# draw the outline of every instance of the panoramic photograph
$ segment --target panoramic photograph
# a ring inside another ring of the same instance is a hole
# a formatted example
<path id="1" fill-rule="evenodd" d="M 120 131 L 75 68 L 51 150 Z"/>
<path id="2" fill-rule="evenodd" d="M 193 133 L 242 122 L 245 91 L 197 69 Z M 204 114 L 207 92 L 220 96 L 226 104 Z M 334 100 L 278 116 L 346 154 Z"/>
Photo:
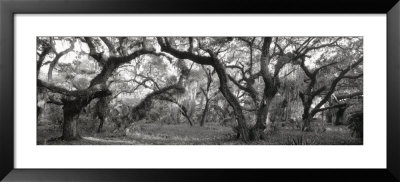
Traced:
<path id="1" fill-rule="evenodd" d="M 104 37 L 43 37 L 36 37 L 37 83 L 37 139 L 37 145 L 363 145 L 363 37 L 201 37 L 120 37 L 116 36 Z"/>

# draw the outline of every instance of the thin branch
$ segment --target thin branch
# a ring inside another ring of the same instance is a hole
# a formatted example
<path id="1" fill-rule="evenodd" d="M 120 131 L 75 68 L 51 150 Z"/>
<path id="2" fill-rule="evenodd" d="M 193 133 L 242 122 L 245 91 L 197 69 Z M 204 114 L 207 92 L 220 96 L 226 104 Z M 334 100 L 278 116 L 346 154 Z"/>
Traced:
<path id="1" fill-rule="evenodd" d="M 311 94 L 312 98 L 313 98 L 318 95 L 324 91 L 325 91 L 326 87 L 324 86 L 320 88 L 315 91 Z"/>
<path id="2" fill-rule="evenodd" d="M 335 108 L 345 107 L 349 104 L 344 103 L 342 104 L 340 104 L 328 107 L 322 108 L 317 109 L 313 110 L 313 113 L 317 113 L 323 111 Z"/>
<path id="3" fill-rule="evenodd" d="M 245 73 L 243 65 L 242 67 L 238 65 L 228 65 L 224 67 L 227 67 L 225 68 L 235 69 L 239 69 L 241 71 L 242 75 L 242 77 L 245 77 Z"/>
<path id="4" fill-rule="evenodd" d="M 308 77 L 312 79 L 314 76 L 315 75 L 311 73 L 309 69 L 305 66 L 305 58 L 304 56 L 299 59 L 301 59 L 300 66 L 303 70 L 307 76 Z"/>
<path id="5" fill-rule="evenodd" d="M 316 69 L 313 73 L 314 74 L 316 74 L 321 70 L 329 66 L 334 65 L 340 63 L 338 62 L 331 62 L 331 63 L 324 65 Z"/>
<path id="6" fill-rule="evenodd" d="M 40 72 L 40 68 L 44 65 L 43 62 L 47 55 L 48 54 L 51 52 L 52 48 L 50 45 L 42 41 L 40 42 L 44 43 L 42 45 L 42 51 L 39 55 L 38 53 L 39 58 L 37 62 L 37 78 Z M 41 39 L 37 38 L 37 42 L 38 42 L 37 44 L 39 45 L 40 40 Z"/>
<path id="7" fill-rule="evenodd" d="M 324 44 L 314 47 L 310 47 L 306 48 L 302 54 L 304 55 L 308 53 L 309 51 L 318 49 L 328 47 L 332 47 L 336 46 L 336 43 L 341 39 L 340 37 L 338 38 L 332 42 L 330 43 Z"/>
<path id="8" fill-rule="evenodd" d="M 287 77 L 288 76 L 295 71 L 296 71 L 296 68 L 293 69 L 289 72 L 284 75 L 283 78 Z"/>
<path id="9" fill-rule="evenodd" d="M 228 75 L 228 78 L 240 89 L 246 91 L 248 91 L 247 87 L 246 87 L 242 85 L 238 82 L 234 79 L 236 78 L 234 78 L 230 75 Z"/>
<path id="10" fill-rule="evenodd" d="M 351 75 L 347 76 L 343 76 L 344 79 L 357 79 L 363 76 L 362 72 L 361 74 L 357 75 L 349 76 Z"/>
<path id="11" fill-rule="evenodd" d="M 350 94 L 346 94 L 338 95 L 336 96 L 337 100 L 340 100 L 338 101 L 345 99 L 351 98 L 359 96 L 362 96 L 363 94 L 363 92 L 361 91 L 357 92 L 355 92 Z"/>

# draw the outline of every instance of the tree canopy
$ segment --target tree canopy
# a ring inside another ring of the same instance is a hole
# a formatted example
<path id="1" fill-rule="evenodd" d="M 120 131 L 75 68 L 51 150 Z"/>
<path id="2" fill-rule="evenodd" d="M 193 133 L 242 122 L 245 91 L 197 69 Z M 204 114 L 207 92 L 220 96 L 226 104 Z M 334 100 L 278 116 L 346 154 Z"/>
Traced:
<path id="1" fill-rule="evenodd" d="M 43 101 L 53 107 L 62 107 L 63 129 L 62 140 L 80 139 L 78 119 L 84 111 L 91 113 L 101 120 L 97 131 L 101 132 L 104 122 L 114 122 L 121 128 L 128 128 L 131 124 L 147 118 L 153 123 L 161 120 L 180 121 L 180 117 L 190 126 L 198 125 L 203 126 L 210 121 L 224 125 L 231 120 L 236 136 L 245 142 L 261 140 L 267 138 L 265 132 L 269 124 L 292 121 L 299 121 L 302 126 L 298 129 L 306 132 L 313 130 L 312 122 L 316 117 L 325 120 L 333 115 L 338 118 L 338 122 L 345 112 L 362 111 L 363 79 L 363 37 L 37 37 L 37 69 L 38 103 Z"/>

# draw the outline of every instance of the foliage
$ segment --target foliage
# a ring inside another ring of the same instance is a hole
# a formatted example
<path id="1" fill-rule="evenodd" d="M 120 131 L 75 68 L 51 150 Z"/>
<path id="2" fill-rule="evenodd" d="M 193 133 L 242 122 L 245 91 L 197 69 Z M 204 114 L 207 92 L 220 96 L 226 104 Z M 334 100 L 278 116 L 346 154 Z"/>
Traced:
<path id="1" fill-rule="evenodd" d="M 241 145 L 245 144 L 242 140 L 237 140 L 235 135 L 233 135 L 230 127 L 221 126 L 216 123 L 207 123 L 204 128 L 199 126 L 189 127 L 186 123 L 170 125 L 160 125 L 156 123 L 141 123 L 134 132 L 129 131 L 127 136 L 126 130 L 120 130 L 116 131 L 108 130 L 104 132 L 94 134 L 89 125 L 83 125 L 82 134 L 85 138 L 79 141 L 57 141 L 49 142 L 48 139 L 56 136 L 61 132 L 61 128 L 53 128 L 48 125 L 38 127 L 38 144 L 44 144 L 44 140 L 48 140 L 46 144 L 57 145 L 130 145 L 134 144 L 139 145 Z M 266 133 L 267 138 L 264 140 L 251 142 L 250 145 L 326 145 L 362 145 L 362 140 L 350 136 L 349 132 L 339 131 L 340 127 L 334 127 L 332 131 L 321 133 L 304 133 L 298 130 L 293 130 L 281 129 L 275 133 Z M 298 139 L 302 142 L 297 142 Z"/>
<path id="2" fill-rule="evenodd" d="M 350 130 L 351 128 L 351 134 L 352 138 L 353 136 L 358 138 L 362 138 L 363 136 L 363 112 L 357 112 L 350 114 L 350 116 L 348 118 L 348 126 Z"/>
<path id="3" fill-rule="evenodd" d="M 177 128 L 189 123 L 195 127 L 205 122 L 205 130 L 210 125 L 221 127 L 227 127 L 230 133 L 241 133 L 242 140 L 250 142 L 249 136 L 260 136 L 250 132 L 266 134 L 273 139 L 287 130 L 296 133 L 300 126 L 312 125 L 312 133 L 324 136 L 327 132 L 324 119 L 325 110 L 337 115 L 339 106 L 345 108 L 345 115 L 361 110 L 363 106 L 362 92 L 363 84 L 363 39 L 359 37 L 38 37 L 37 45 L 38 84 L 41 96 L 37 98 L 39 103 L 45 103 L 46 113 L 41 119 L 62 123 L 66 104 L 73 104 L 73 114 L 83 125 L 78 128 L 91 124 L 92 131 L 100 125 L 100 115 L 104 115 L 105 133 L 126 133 L 124 129 L 134 124 L 170 125 Z M 349 114 L 349 128 L 353 130 L 352 136 L 362 137 L 362 118 Z M 314 143 L 296 135 L 290 139 L 290 144 L 310 144 Z M 99 106 L 97 100 L 101 97 L 107 97 L 107 101 Z M 278 142 L 266 142 L 283 144 L 288 143 L 285 137 Z M 345 98 L 349 95 L 361 92 L 357 97 Z M 51 95 L 57 95 L 57 99 L 51 100 Z M 343 99 L 334 100 L 339 96 Z"/>
<path id="4" fill-rule="evenodd" d="M 310 138 L 303 136 L 305 135 L 302 135 L 294 137 L 289 136 L 287 140 L 287 145 L 316 145 L 317 138 Z"/>

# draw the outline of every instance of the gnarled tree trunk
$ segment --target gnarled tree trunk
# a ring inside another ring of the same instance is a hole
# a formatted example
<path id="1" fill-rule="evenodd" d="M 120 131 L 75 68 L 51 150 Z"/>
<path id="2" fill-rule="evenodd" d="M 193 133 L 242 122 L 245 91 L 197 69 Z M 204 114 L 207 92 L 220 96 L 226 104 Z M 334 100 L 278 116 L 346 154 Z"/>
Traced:
<path id="1" fill-rule="evenodd" d="M 256 120 L 256 124 L 251 128 L 250 135 L 250 139 L 253 140 L 257 140 L 264 139 L 264 131 L 266 128 L 266 121 L 268 116 L 269 108 L 271 102 L 273 98 L 273 96 L 269 96 L 268 98 L 264 99 L 262 103 L 261 102 L 259 108 L 257 111 Z"/>
<path id="2" fill-rule="evenodd" d="M 310 114 L 311 102 L 310 100 L 306 100 L 302 102 L 303 104 L 303 112 L 302 116 L 303 124 L 301 130 L 304 131 L 309 131 L 310 129 L 310 119 L 311 121 L 310 116 L 311 118 Z"/>
<path id="3" fill-rule="evenodd" d="M 220 85 L 219 89 L 230 105 L 233 109 L 236 119 L 238 123 L 238 134 L 243 140 L 243 141 L 247 142 L 250 140 L 249 133 L 249 129 L 246 123 L 245 117 L 244 117 L 242 109 L 238 101 L 231 91 L 229 89 L 227 84 L 228 80 L 226 79 L 228 79 L 224 66 L 217 60 L 215 60 L 214 68 L 216 71 L 219 78 L 220 84 Z"/>
<path id="4" fill-rule="evenodd" d="M 268 67 L 270 60 L 269 50 L 272 39 L 271 37 L 265 37 L 263 41 L 262 51 L 260 61 L 260 72 L 264 82 L 263 98 L 258 106 L 256 124 L 251 128 L 250 133 L 250 140 L 259 140 L 264 138 L 264 131 L 266 128 L 266 120 L 268 116 L 269 109 L 271 101 L 275 96 L 278 90 L 279 86 L 279 80 L 278 75 L 280 68 L 276 67 L 274 74 L 270 73 Z M 281 64 L 286 64 L 285 62 Z"/>
<path id="5" fill-rule="evenodd" d="M 63 111 L 64 118 L 63 127 L 63 132 L 61 138 L 61 139 L 66 140 L 75 140 L 80 139 L 79 131 L 78 130 L 78 123 L 77 119 L 82 108 L 78 106 L 77 106 L 76 102 L 67 102 L 64 104 Z"/>

